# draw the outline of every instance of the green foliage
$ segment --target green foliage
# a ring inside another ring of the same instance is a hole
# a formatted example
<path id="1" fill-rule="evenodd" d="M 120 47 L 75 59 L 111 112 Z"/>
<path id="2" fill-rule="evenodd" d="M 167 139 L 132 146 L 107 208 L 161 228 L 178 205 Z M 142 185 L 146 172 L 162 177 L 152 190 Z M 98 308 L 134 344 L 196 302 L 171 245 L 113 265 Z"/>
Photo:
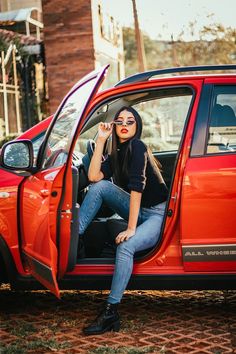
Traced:
<path id="1" fill-rule="evenodd" d="M 1 36 L 0 37 L 0 51 L 4 51 L 4 53 L 6 53 L 10 45 L 10 44 L 14 44 L 16 47 L 19 56 L 24 57 L 28 55 L 28 54 L 24 49 L 24 45 L 20 43 L 20 38 L 16 36 L 10 41 L 9 41 L 5 39 Z"/>
<path id="2" fill-rule="evenodd" d="M 1 140 L 0 141 L 0 148 L 6 143 L 10 141 L 15 139 L 17 136 L 9 136 L 7 137 L 6 137 Z"/>
<path id="3" fill-rule="evenodd" d="M 6 53 L 8 48 L 9 44 L 7 44 L 7 43 L 0 35 L 0 52 L 3 51 L 5 52 L 3 53 Z"/>
<path id="4" fill-rule="evenodd" d="M 174 66 L 222 64 L 230 64 L 236 62 L 236 28 L 225 27 L 221 24 L 213 24 L 210 26 L 203 27 L 198 34 L 199 40 L 184 41 L 184 35 L 188 34 L 191 38 L 196 38 L 196 22 L 190 22 L 187 31 L 181 33 L 176 40 L 167 41 L 155 40 L 151 39 L 148 35 L 143 34 L 143 39 L 146 57 L 147 66 L 147 70 Z M 134 29 L 126 27 L 123 30 L 124 45 L 125 53 L 125 59 L 126 75 L 130 75 L 136 73 L 138 70 L 137 55 L 137 49 Z"/>
<path id="5" fill-rule="evenodd" d="M 220 24 L 213 24 L 215 25 L 203 27 L 199 34 L 200 39 L 198 41 L 194 41 L 184 42 L 181 38 L 183 34 L 179 36 L 178 40 L 173 44 L 174 48 L 175 60 L 177 65 L 193 65 L 216 64 L 230 64 L 236 62 L 236 48 L 235 44 L 236 36 L 236 31 L 230 27 L 226 28 Z M 194 32 L 191 33 L 195 34 Z"/>
<path id="6" fill-rule="evenodd" d="M 124 27 L 123 30 L 123 36 L 125 56 L 125 64 L 126 76 L 136 73 L 138 71 L 137 50 L 135 35 L 134 28 Z M 149 35 L 144 34 L 143 37 L 144 44 L 146 56 L 147 65 L 147 69 L 151 70 L 157 68 L 157 58 L 160 58 L 161 54 L 161 49 L 158 44 L 158 41 L 150 39 Z"/>
<path id="7" fill-rule="evenodd" d="M 23 348 L 19 346 L 20 345 L 16 342 L 13 343 L 6 346 L 1 344 L 0 345 L 0 353 L 3 354 L 24 354 L 25 352 Z"/>
<path id="8" fill-rule="evenodd" d="M 21 322 L 19 322 L 18 325 L 11 329 L 10 328 L 10 333 L 18 337 L 22 337 L 22 338 L 26 337 L 31 334 L 37 331 L 37 329 L 30 323 L 23 321 Z"/>

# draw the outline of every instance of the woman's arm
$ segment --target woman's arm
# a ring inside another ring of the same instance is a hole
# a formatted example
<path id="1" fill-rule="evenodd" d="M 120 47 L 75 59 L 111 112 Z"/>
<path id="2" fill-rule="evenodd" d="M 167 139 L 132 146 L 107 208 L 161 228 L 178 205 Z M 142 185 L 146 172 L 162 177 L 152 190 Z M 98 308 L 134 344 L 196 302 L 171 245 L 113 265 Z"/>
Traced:
<path id="1" fill-rule="evenodd" d="M 97 182 L 104 178 L 104 176 L 101 170 L 101 164 L 104 147 L 106 141 L 110 135 L 112 131 L 112 125 L 108 123 L 100 123 L 98 131 L 98 136 L 95 149 L 91 160 L 88 172 L 88 177 L 91 182 Z"/>
<path id="2" fill-rule="evenodd" d="M 116 238 L 116 243 L 118 244 L 122 242 L 127 240 L 135 234 L 136 230 L 139 212 L 141 203 L 142 193 L 134 191 L 131 191 L 130 200 L 129 217 L 128 222 L 128 226 L 126 230 L 118 234 Z"/>

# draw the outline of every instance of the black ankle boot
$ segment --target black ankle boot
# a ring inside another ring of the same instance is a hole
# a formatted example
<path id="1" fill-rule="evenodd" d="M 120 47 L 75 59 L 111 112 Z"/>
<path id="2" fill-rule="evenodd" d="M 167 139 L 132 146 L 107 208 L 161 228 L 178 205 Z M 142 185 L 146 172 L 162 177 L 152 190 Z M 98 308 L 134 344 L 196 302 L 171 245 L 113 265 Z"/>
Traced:
<path id="1" fill-rule="evenodd" d="M 120 317 L 117 311 L 118 303 L 117 304 L 113 304 L 107 303 L 106 305 L 100 313 L 92 323 L 88 326 L 83 328 L 83 330 L 84 334 L 89 335 L 101 334 L 111 330 L 118 331 L 119 331 L 120 327 Z"/>

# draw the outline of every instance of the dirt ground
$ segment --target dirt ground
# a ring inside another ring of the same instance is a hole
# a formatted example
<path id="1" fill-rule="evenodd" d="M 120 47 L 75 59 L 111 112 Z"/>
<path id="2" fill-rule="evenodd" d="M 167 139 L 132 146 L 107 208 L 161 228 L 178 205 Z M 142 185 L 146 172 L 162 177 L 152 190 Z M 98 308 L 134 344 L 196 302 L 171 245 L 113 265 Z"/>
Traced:
<path id="1" fill-rule="evenodd" d="M 127 291 L 120 307 L 120 312 L 122 319 L 122 326 L 120 332 L 111 332 L 96 336 L 85 336 L 82 332 L 82 327 L 93 319 L 104 300 L 105 301 L 107 292 L 89 291 L 63 291 L 61 300 L 57 299 L 47 291 L 17 292 L 11 292 L 8 286 L 4 285 L 0 287 L 0 353 L 54 353 L 123 354 L 134 354 L 149 353 L 172 354 L 180 353 L 197 354 L 209 354 L 236 353 L 236 291 L 225 292 L 221 291 Z"/>

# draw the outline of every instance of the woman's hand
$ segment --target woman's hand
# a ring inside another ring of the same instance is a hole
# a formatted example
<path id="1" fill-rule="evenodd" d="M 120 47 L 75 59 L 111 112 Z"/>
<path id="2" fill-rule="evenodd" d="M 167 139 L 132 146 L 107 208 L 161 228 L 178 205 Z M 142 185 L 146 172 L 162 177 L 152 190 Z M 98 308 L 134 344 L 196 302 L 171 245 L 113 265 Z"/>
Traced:
<path id="1" fill-rule="evenodd" d="M 129 228 L 124 231 L 119 233 L 115 240 L 116 244 L 119 244 L 123 242 L 128 240 L 130 237 L 134 236 L 135 232 L 135 231 L 136 230 L 132 229 Z"/>
<path id="2" fill-rule="evenodd" d="M 113 124 L 111 123 L 101 123 L 99 124 L 98 133 L 98 139 L 104 141 L 104 142 L 108 139 L 112 132 L 112 130 Z"/>

